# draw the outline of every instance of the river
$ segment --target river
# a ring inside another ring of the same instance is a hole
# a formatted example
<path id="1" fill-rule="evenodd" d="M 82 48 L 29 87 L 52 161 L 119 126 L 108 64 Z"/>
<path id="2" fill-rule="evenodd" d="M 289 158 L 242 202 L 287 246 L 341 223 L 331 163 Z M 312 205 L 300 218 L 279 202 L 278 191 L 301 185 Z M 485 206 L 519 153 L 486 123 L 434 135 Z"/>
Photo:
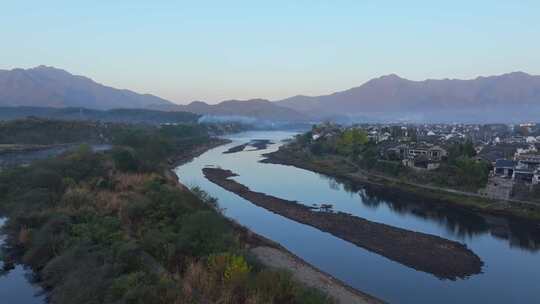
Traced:
<path id="1" fill-rule="evenodd" d="M 0 274 L 0 303 L 34 304 L 38 304 L 45 303 L 45 298 L 40 287 L 31 283 L 32 272 L 20 265 L 16 265 L 15 268 L 4 274 Z M 0 228 L 3 226 L 6 220 L 5 218 L 0 218 Z M 4 236 L 0 236 L 0 247 L 4 240 Z M 0 270 L 3 269 L 3 263 L 0 259 Z"/>
<path id="2" fill-rule="evenodd" d="M 305 170 L 287 166 L 259 163 L 263 154 L 277 150 L 282 140 L 295 135 L 290 132 L 273 131 L 269 132 L 247 132 L 230 136 L 232 143 L 212 149 L 192 161 L 175 169 L 179 178 L 187 186 L 198 186 L 217 198 L 226 215 L 258 233 L 279 243 L 308 262 L 354 287 L 391 303 L 540 303 L 540 226 L 523 223 L 508 219 L 480 214 L 420 201 L 411 201 L 397 197 L 390 197 L 382 193 L 371 193 L 361 188 L 352 187 L 328 177 Z M 216 166 L 233 171 L 240 175 L 234 179 L 255 191 L 308 204 L 332 203 L 335 210 L 347 212 L 369 220 L 407 229 L 431 234 L 464 243 L 484 261 L 483 273 L 455 281 L 439 279 L 432 275 L 414 270 L 311 227 L 287 219 L 256 206 L 234 194 L 206 180 L 200 171 L 206 166 Z M 222 154 L 230 148 L 253 139 L 269 139 L 275 142 L 264 150 L 253 151 L 249 149 L 238 153 Z"/>
<path id="3" fill-rule="evenodd" d="M 248 132 L 230 136 L 232 143 L 212 149 L 192 161 L 175 169 L 180 179 L 185 185 L 198 186 L 217 198 L 226 215 L 258 233 L 278 242 L 311 264 L 356 288 L 392 303 L 540 303 L 540 225 L 533 226 L 503 218 L 479 214 L 446 207 L 435 207 L 430 202 L 410 201 L 399 198 L 370 193 L 361 188 L 356 189 L 325 176 L 297 168 L 279 165 L 258 163 L 263 154 L 277 150 L 283 139 L 290 138 L 295 133 L 273 131 L 269 132 Z M 432 275 L 414 270 L 311 227 L 297 223 L 260 208 L 206 180 L 200 170 L 206 166 L 219 166 L 239 174 L 235 179 L 253 190 L 283 198 L 309 204 L 332 203 L 335 209 L 353 214 L 374 221 L 406 229 L 432 234 L 465 243 L 485 262 L 483 273 L 458 281 L 440 280 Z M 0 276 L 0 303 L 38 304 L 45 302 L 39 288 L 29 282 L 30 272 L 18 265 L 6 275 Z M 276 142 L 264 150 L 222 154 L 230 148 L 253 139 L 269 139 Z"/>

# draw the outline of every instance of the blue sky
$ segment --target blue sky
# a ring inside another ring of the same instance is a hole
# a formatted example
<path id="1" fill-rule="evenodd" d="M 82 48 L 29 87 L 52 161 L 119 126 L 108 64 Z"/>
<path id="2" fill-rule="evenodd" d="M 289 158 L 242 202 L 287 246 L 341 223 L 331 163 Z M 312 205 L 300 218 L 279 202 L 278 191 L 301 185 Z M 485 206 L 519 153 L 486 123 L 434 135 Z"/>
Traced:
<path id="1" fill-rule="evenodd" d="M 62 68 L 112 86 L 155 94 L 179 103 L 202 100 L 214 103 L 226 99 L 268 98 L 272 100 L 299 94 L 314 95 L 329 93 L 359 85 L 372 78 L 392 73 L 414 80 L 430 78 L 473 78 L 479 75 L 491 75 L 520 70 L 533 74 L 540 74 L 540 1 L 359 1 L 279 1 L 123 1 L 2 1 L 0 16 L 0 69 L 27 68 L 43 64 Z"/>

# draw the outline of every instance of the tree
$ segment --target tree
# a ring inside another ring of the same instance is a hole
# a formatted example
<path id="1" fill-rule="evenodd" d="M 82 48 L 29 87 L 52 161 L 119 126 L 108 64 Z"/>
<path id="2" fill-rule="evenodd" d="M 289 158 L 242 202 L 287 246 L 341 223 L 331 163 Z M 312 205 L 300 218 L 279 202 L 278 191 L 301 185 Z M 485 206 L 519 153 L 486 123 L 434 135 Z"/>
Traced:
<path id="1" fill-rule="evenodd" d="M 182 251 L 194 256 L 206 256 L 210 254 L 225 251 L 233 242 L 230 228 L 228 226 L 226 220 L 215 212 L 211 211 L 199 211 L 186 217 L 182 224 L 182 228 L 179 233 L 180 237 L 178 245 Z"/>
<path id="2" fill-rule="evenodd" d="M 337 151 L 341 154 L 349 156 L 357 157 L 361 150 L 363 146 L 367 144 L 369 140 L 365 131 L 358 129 L 349 129 L 344 132 L 338 140 L 336 145 Z"/>
<path id="3" fill-rule="evenodd" d="M 136 172 L 139 168 L 139 163 L 137 159 L 133 150 L 124 149 L 120 148 L 113 149 L 112 155 L 113 161 L 114 159 L 115 166 L 118 170 L 126 172 Z"/>
<path id="4" fill-rule="evenodd" d="M 468 140 L 463 143 L 455 143 L 451 145 L 448 151 L 449 152 L 449 156 L 448 157 L 450 162 L 455 162 L 458 158 L 463 157 L 468 157 L 468 158 L 476 156 L 476 151 L 473 144 L 471 140 Z"/>
<path id="5" fill-rule="evenodd" d="M 410 127 L 407 129 L 407 133 L 411 140 L 411 141 L 416 142 L 418 141 L 417 130 L 415 127 Z"/>

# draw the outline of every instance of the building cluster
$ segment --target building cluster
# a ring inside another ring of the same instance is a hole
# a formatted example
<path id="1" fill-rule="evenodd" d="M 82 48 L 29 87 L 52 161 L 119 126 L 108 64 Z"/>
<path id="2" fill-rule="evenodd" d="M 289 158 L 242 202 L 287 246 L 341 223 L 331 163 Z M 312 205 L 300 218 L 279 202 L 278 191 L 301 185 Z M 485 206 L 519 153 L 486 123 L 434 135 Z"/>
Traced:
<path id="1" fill-rule="evenodd" d="M 513 159 L 498 159 L 495 163 L 493 173 L 496 176 L 507 178 L 519 182 L 529 183 L 534 185 L 536 184 L 540 184 L 540 154 L 519 154 Z"/>
<path id="2" fill-rule="evenodd" d="M 419 125 L 403 124 L 361 124 L 345 127 L 332 124 L 325 124 L 315 127 L 312 136 L 313 140 L 338 136 L 347 128 L 358 128 L 363 130 L 369 139 L 377 145 L 381 159 L 399 161 L 405 166 L 419 170 L 433 170 L 439 168 L 441 163 L 445 162 L 448 158 L 452 147 L 457 143 L 471 142 L 478 161 L 484 161 L 490 164 L 493 168 L 489 177 L 488 190 L 488 196 L 509 198 L 515 183 L 534 185 L 540 184 L 540 124 L 526 123 L 517 125 L 495 124 L 423 124 Z"/>
<path id="3" fill-rule="evenodd" d="M 420 143 L 412 142 L 410 143 L 402 143 L 386 148 L 383 152 L 387 159 L 394 160 L 399 159 L 405 166 L 417 169 L 425 169 L 430 170 L 437 169 L 440 165 L 441 161 L 447 160 L 448 153 L 447 150 L 440 146 L 435 144 L 423 142 Z"/>

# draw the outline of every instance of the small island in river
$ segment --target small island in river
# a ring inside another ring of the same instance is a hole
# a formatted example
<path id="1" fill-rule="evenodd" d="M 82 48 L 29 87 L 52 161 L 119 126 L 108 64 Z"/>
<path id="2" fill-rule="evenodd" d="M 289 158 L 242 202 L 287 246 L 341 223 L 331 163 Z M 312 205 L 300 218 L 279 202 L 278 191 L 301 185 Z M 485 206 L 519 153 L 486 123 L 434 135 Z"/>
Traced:
<path id="1" fill-rule="evenodd" d="M 392 260 L 417 270 L 432 274 L 442 279 L 449 279 L 453 280 L 481 273 L 483 264 L 480 258 L 463 244 L 432 235 L 406 230 L 375 222 L 341 212 L 333 212 L 315 211 L 311 208 L 300 203 L 279 198 L 255 191 L 229 178 L 237 175 L 231 171 L 218 168 L 204 168 L 203 173 L 207 179 L 223 188 L 236 194 L 256 205 L 295 221 L 311 226 Z"/>
<path id="2" fill-rule="evenodd" d="M 270 140 L 264 139 L 254 139 L 247 143 L 242 144 L 234 146 L 223 152 L 223 154 L 228 154 L 240 152 L 244 151 L 249 145 L 255 149 L 249 151 L 255 151 L 262 150 L 266 149 L 268 145 L 273 144 Z"/>

